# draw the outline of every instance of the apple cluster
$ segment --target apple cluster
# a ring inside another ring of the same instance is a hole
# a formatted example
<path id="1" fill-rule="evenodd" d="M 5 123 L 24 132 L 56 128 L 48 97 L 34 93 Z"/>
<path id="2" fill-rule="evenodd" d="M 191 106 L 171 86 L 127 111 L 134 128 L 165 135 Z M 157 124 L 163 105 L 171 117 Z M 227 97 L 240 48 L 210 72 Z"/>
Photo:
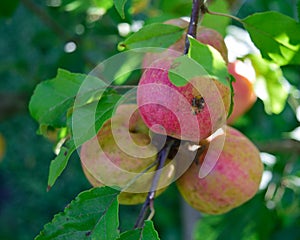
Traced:
<path id="1" fill-rule="evenodd" d="M 151 185 L 157 163 L 157 154 L 164 146 L 156 142 L 156 136 L 168 136 L 183 144 L 181 149 L 169 154 L 158 183 L 156 195 L 161 194 L 174 180 L 182 196 L 192 207 L 204 213 L 219 214 L 226 212 L 244 203 L 253 197 L 257 191 L 260 183 L 263 170 L 263 166 L 258 149 L 244 134 L 227 125 L 232 123 L 252 106 L 256 99 L 252 86 L 252 80 L 246 70 L 247 66 L 242 61 L 228 62 L 226 46 L 221 35 L 213 29 L 198 27 L 196 39 L 200 42 L 209 45 L 219 51 L 228 68 L 228 72 L 235 78 L 233 85 L 234 95 L 233 99 L 234 105 L 232 114 L 227 118 L 231 102 L 231 88 L 212 77 L 195 76 L 183 86 L 174 86 L 169 77 L 169 71 L 173 66 L 174 60 L 182 54 L 185 40 L 185 33 L 180 40 L 170 47 L 171 51 L 146 54 L 143 63 L 145 69 L 141 77 L 137 90 L 137 104 L 124 104 L 119 106 L 112 118 L 106 121 L 98 133 L 96 137 L 83 144 L 80 153 L 83 170 L 87 178 L 93 186 L 107 185 L 117 187 L 122 190 L 118 200 L 122 204 L 136 204 L 144 202 Z M 188 23 L 180 18 L 165 23 L 187 28 Z M 177 174 L 179 169 L 188 162 L 188 166 L 183 173 Z M 189 146 L 197 146 L 193 150 Z M 194 150 L 197 154 L 189 154 Z"/>

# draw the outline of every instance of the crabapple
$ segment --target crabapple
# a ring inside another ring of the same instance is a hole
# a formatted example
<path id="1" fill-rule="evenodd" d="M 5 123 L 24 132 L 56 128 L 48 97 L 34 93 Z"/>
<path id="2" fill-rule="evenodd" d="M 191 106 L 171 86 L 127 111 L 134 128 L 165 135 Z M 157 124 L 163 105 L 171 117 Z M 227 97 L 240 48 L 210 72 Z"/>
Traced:
<path id="1" fill-rule="evenodd" d="M 137 106 L 133 104 L 123 104 L 118 107 L 114 116 L 110 119 L 106 121 L 96 136 L 82 145 L 80 155 L 83 170 L 90 183 L 94 186 L 100 186 L 107 185 L 113 187 L 119 187 L 122 191 L 119 196 L 119 200 L 120 204 L 136 204 L 144 202 L 150 187 L 154 173 L 157 150 L 155 146 L 151 143 L 151 139 L 149 135 L 149 130 L 144 123 L 137 110 Z M 157 194 L 160 194 L 171 181 L 174 171 L 174 167 L 170 164 L 163 168 L 162 176 L 159 181 Z M 146 172 L 143 174 L 139 173 Z"/>
<path id="2" fill-rule="evenodd" d="M 178 179 L 176 183 L 179 190 L 184 199 L 194 208 L 204 213 L 213 214 L 222 214 L 244 203 L 253 197 L 258 190 L 262 175 L 263 170 L 263 166 L 258 149 L 254 145 L 248 138 L 238 131 L 231 127 L 227 126 L 224 134 L 226 134 L 223 148 L 220 154 L 212 154 L 207 158 L 207 150 L 195 160 L 187 171 Z M 215 164 L 209 173 L 203 177 L 199 175 L 201 168 L 205 162 L 211 164 L 213 161 Z M 209 144 L 221 144 L 223 135 L 219 135 L 211 140 Z"/>
<path id="3" fill-rule="evenodd" d="M 232 84 L 234 91 L 234 95 L 233 100 L 234 104 L 233 106 L 233 110 L 227 121 L 229 124 L 234 122 L 238 117 L 242 115 L 253 106 L 257 98 L 254 91 L 253 85 L 252 85 L 255 80 L 255 72 L 252 66 L 245 63 L 237 59 L 236 61 L 228 63 L 228 72 L 236 79 Z"/>
<path id="4" fill-rule="evenodd" d="M 159 59 L 152 63 L 150 67 L 145 70 L 139 82 L 137 93 L 137 101 L 140 113 L 147 126 L 155 133 L 168 135 L 178 139 L 193 141 L 198 142 L 202 139 L 206 138 L 216 130 L 224 125 L 230 104 L 230 88 L 224 84 L 215 79 L 203 76 L 191 78 L 185 86 L 176 86 L 169 80 L 168 70 L 172 68 L 174 57 L 165 57 Z"/>

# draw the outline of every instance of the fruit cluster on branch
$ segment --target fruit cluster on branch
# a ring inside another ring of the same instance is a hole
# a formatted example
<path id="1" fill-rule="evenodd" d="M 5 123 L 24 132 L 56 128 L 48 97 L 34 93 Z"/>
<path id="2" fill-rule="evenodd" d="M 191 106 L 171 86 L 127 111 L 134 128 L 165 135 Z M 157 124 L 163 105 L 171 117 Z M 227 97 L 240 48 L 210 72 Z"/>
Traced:
<path id="1" fill-rule="evenodd" d="M 147 53 L 144 58 L 143 63 L 144 70 L 137 89 L 137 104 L 124 104 L 119 106 L 114 116 L 105 123 L 96 137 L 84 144 L 81 149 L 81 160 L 83 169 L 88 179 L 93 186 L 109 185 L 123 190 L 118 199 L 121 204 L 136 204 L 145 202 L 139 221 L 144 217 L 146 209 L 151 203 L 154 194 L 159 195 L 165 190 L 168 185 L 175 181 L 181 194 L 190 205 L 203 213 L 216 214 L 224 213 L 244 203 L 254 196 L 258 189 L 262 175 L 263 167 L 259 152 L 255 146 L 245 135 L 228 125 L 244 113 L 254 104 L 256 97 L 253 92 L 250 74 L 246 72 L 247 67 L 242 61 L 228 62 L 227 49 L 222 36 L 217 31 L 199 26 L 195 31 L 195 38 L 201 43 L 211 46 L 219 52 L 228 68 L 228 72 L 236 79 L 232 85 L 234 92 L 233 100 L 234 104 L 232 115 L 227 119 L 232 98 L 230 86 L 222 83 L 213 77 L 195 76 L 188 80 L 187 84 L 183 86 L 177 86 L 172 83 L 169 72 L 174 66 L 174 60 L 183 55 L 187 46 L 185 42 L 187 33 L 167 50 L 159 53 Z M 189 23 L 181 19 L 173 19 L 165 23 L 185 28 L 189 27 Z M 163 165 L 157 168 L 160 164 L 161 152 L 166 150 L 166 160 Z M 170 138 L 175 139 L 170 147 Z"/>

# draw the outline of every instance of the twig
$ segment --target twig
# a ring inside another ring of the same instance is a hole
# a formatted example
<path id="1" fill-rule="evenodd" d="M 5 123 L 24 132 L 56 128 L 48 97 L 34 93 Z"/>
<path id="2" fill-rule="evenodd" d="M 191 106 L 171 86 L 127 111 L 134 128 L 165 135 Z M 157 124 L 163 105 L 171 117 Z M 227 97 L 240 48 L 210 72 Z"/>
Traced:
<path id="1" fill-rule="evenodd" d="M 260 143 L 256 143 L 256 144 L 260 151 L 272 153 L 296 153 L 300 154 L 300 142 L 292 139 L 286 139 L 282 140 L 279 140 L 270 142 Z"/>
<path id="2" fill-rule="evenodd" d="M 136 222 L 134 226 L 134 228 L 141 228 L 145 219 L 146 213 L 150 207 L 151 211 L 150 216 L 153 216 L 154 212 L 153 203 L 155 196 L 156 190 L 162 171 L 162 169 L 164 165 L 167 158 L 169 152 L 174 142 L 174 139 L 168 140 L 167 138 L 167 142 L 166 144 L 159 152 L 157 157 L 158 161 L 157 167 L 153 178 L 151 187 L 146 199 L 142 207 Z"/>
<path id="3" fill-rule="evenodd" d="M 202 18 L 206 10 L 206 8 L 204 4 L 205 1 L 203 0 L 193 0 L 193 3 L 191 15 L 187 33 L 185 41 L 185 45 L 184 54 L 187 54 L 189 49 L 190 44 L 189 42 L 188 35 L 192 36 L 192 37 L 196 38 L 197 31 L 197 27 L 199 20 L 199 15 Z M 200 15 L 200 9 L 202 14 Z"/>
<path id="4" fill-rule="evenodd" d="M 149 170 L 155 166 L 157 166 L 158 162 L 158 159 L 155 160 L 155 161 L 148 166 L 136 176 L 130 181 L 129 182 L 123 189 L 122 187 L 122 191 L 124 191 L 128 188 L 133 184 L 135 184 L 133 183 L 144 174 L 149 171 Z"/>

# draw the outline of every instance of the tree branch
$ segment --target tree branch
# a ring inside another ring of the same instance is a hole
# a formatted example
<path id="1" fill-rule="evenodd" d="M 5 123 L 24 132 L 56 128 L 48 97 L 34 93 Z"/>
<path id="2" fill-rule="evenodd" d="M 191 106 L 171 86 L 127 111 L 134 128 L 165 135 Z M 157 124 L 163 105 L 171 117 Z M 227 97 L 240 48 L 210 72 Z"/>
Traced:
<path id="1" fill-rule="evenodd" d="M 146 199 L 142 207 L 136 222 L 134 226 L 134 228 L 138 228 L 142 227 L 143 224 L 146 217 L 146 214 L 149 208 L 150 208 L 153 213 L 153 204 L 155 196 L 157 185 L 158 187 L 159 180 L 161 176 L 162 170 L 171 148 L 174 143 L 174 139 L 167 138 L 167 141 L 165 145 L 159 152 L 157 157 L 158 161 L 157 167 L 153 178 L 151 187 Z"/>
<path id="2" fill-rule="evenodd" d="M 185 41 L 185 45 L 184 54 L 187 54 L 189 49 L 190 44 L 189 42 L 188 35 L 192 36 L 192 37 L 196 38 L 197 30 L 197 26 L 200 19 L 198 18 L 202 18 L 206 11 L 205 3 L 204 5 L 205 0 L 193 0 L 192 10 L 190 20 L 186 37 Z M 200 11 L 201 9 L 201 13 L 200 15 Z"/>
<path id="3" fill-rule="evenodd" d="M 300 142 L 292 139 L 282 139 L 284 140 L 279 140 L 261 143 L 256 143 L 256 144 L 260 151 L 272 153 L 296 153 L 300 154 Z"/>

